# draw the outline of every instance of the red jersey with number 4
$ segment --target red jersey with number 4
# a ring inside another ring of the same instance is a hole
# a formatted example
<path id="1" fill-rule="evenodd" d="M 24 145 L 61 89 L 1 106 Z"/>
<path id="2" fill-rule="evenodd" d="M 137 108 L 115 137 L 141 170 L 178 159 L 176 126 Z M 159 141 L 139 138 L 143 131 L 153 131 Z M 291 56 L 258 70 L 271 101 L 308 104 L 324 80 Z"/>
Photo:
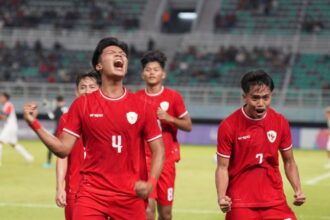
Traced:
<path id="1" fill-rule="evenodd" d="M 63 131 L 78 137 L 82 136 L 83 141 L 86 151 L 86 157 L 81 171 L 82 177 L 82 184 L 87 188 L 97 193 L 102 193 L 108 195 L 136 196 L 134 189 L 135 182 L 139 180 L 147 180 L 147 175 L 145 153 L 143 144 L 144 138 L 149 142 L 161 137 L 161 132 L 157 122 L 156 116 L 153 111 L 148 111 L 148 105 L 124 88 L 124 92 L 121 97 L 114 99 L 108 97 L 103 94 L 101 90 L 96 91 L 88 95 L 77 98 L 72 104 L 68 113 L 68 120 Z"/>
<path id="2" fill-rule="evenodd" d="M 76 194 L 78 190 L 80 181 L 81 179 L 80 171 L 82 167 L 84 159 L 84 148 L 83 143 L 81 138 L 79 138 L 75 143 L 75 144 L 72 150 L 67 158 L 68 159 L 67 170 L 65 178 L 66 186 L 65 184 L 66 193 L 69 194 Z M 57 137 L 59 137 L 62 132 L 64 127 L 67 122 L 68 115 L 67 113 L 63 113 L 58 124 Z"/>
<path id="3" fill-rule="evenodd" d="M 279 204 L 285 202 L 285 196 L 283 190 L 283 184 L 279 169 L 278 150 L 284 151 L 292 148 L 292 143 L 290 130 L 288 122 L 283 116 L 269 108 L 264 118 L 258 120 L 250 118 L 245 114 L 243 107 L 233 113 L 222 122 L 219 127 L 218 132 L 217 154 L 222 157 L 229 158 L 229 185 L 227 190 L 227 194 L 233 201 L 232 207 L 267 207 Z"/>
<path id="4" fill-rule="evenodd" d="M 170 115 L 177 118 L 181 118 L 188 114 L 183 99 L 179 93 L 171 89 L 162 87 L 161 91 L 156 94 L 150 94 L 145 90 L 141 90 L 136 93 L 140 97 L 145 100 L 152 105 L 155 113 L 156 113 L 158 108 L 160 108 L 165 111 Z M 162 120 L 161 121 L 162 136 L 165 146 L 166 161 L 178 161 L 180 158 L 179 148 L 179 144 L 177 140 L 177 134 L 178 128 L 172 123 L 166 122 Z M 148 158 L 151 158 L 151 153 L 148 147 L 146 145 L 146 153 Z"/>

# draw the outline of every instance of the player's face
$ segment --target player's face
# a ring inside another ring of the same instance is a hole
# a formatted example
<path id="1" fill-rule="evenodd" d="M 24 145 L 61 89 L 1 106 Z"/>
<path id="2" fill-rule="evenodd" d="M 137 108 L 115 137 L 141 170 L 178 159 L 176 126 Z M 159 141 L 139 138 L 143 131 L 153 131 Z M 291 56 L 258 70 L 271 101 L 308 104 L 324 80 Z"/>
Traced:
<path id="1" fill-rule="evenodd" d="M 105 48 L 104 49 L 100 57 L 99 62 L 96 66 L 96 70 L 100 72 L 101 74 L 105 74 L 107 76 L 111 76 L 120 79 L 124 77 L 127 71 L 128 61 L 127 55 L 120 47 L 114 46 L 109 46 Z"/>
<path id="2" fill-rule="evenodd" d="M 165 77 L 165 73 L 163 69 L 158 62 L 149 62 L 145 67 L 143 70 L 143 76 L 142 76 L 148 85 L 156 85 L 161 83 L 161 82 Z"/>
<path id="3" fill-rule="evenodd" d="M 78 87 L 76 91 L 76 96 L 82 96 L 93 92 L 97 90 L 99 87 L 95 79 L 90 77 L 85 77 L 80 80 Z"/>
<path id="4" fill-rule="evenodd" d="M 272 97 L 272 93 L 269 87 L 264 85 L 254 85 L 256 86 L 251 86 L 250 91 L 246 94 L 243 95 L 244 100 L 246 104 L 244 108 L 245 113 L 250 117 L 255 119 L 259 119 L 264 117 L 270 105 Z"/>

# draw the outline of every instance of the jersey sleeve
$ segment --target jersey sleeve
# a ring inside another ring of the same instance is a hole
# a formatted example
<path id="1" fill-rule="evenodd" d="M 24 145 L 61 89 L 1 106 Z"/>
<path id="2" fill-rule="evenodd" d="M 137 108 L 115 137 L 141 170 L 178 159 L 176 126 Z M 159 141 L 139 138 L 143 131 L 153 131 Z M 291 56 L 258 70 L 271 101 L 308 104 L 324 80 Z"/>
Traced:
<path id="1" fill-rule="evenodd" d="M 218 129 L 217 144 L 217 154 L 222 157 L 229 158 L 230 158 L 234 139 L 233 135 L 232 130 L 229 125 L 226 121 L 224 121 L 219 125 Z"/>
<path id="2" fill-rule="evenodd" d="M 65 115 L 62 115 L 60 118 L 58 125 L 58 127 L 56 135 L 58 137 L 60 136 L 64 128 L 66 122 L 65 117 Z"/>
<path id="3" fill-rule="evenodd" d="M 283 117 L 281 117 L 281 126 L 283 133 L 281 137 L 280 148 L 280 150 L 285 151 L 283 150 L 288 150 L 292 148 L 292 140 L 290 128 L 288 121 Z"/>
<path id="4" fill-rule="evenodd" d="M 175 102 L 174 106 L 176 115 L 178 118 L 181 118 L 188 114 L 188 112 L 184 103 L 184 101 L 181 95 L 177 92 L 175 94 Z"/>
<path id="5" fill-rule="evenodd" d="M 72 135 L 78 138 L 80 138 L 81 133 L 81 129 L 82 109 L 83 99 L 81 99 L 85 97 L 81 97 L 81 98 L 76 99 L 72 104 L 69 109 L 67 117 L 67 121 L 64 126 L 63 131 Z"/>
<path id="6" fill-rule="evenodd" d="M 146 115 L 144 127 L 143 133 L 144 131 L 144 137 L 147 142 L 149 142 L 161 137 L 162 136 L 160 128 L 156 115 L 154 111 L 150 111 L 146 110 Z"/>

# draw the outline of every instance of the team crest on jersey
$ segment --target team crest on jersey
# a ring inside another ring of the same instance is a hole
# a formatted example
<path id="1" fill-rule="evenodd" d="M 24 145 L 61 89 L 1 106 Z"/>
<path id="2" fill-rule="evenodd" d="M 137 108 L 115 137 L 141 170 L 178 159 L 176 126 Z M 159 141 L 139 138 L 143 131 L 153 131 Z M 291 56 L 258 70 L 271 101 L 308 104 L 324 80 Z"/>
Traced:
<path id="1" fill-rule="evenodd" d="M 138 118 L 138 117 L 137 113 L 133 112 L 129 112 L 126 114 L 128 122 L 131 124 L 135 124 Z"/>
<path id="2" fill-rule="evenodd" d="M 267 132 L 267 136 L 269 141 L 272 143 L 274 143 L 276 139 L 277 135 L 277 133 L 273 130 L 271 130 Z"/>
<path id="3" fill-rule="evenodd" d="M 160 103 L 160 106 L 162 110 L 167 111 L 169 107 L 169 102 L 165 101 L 164 101 Z"/>

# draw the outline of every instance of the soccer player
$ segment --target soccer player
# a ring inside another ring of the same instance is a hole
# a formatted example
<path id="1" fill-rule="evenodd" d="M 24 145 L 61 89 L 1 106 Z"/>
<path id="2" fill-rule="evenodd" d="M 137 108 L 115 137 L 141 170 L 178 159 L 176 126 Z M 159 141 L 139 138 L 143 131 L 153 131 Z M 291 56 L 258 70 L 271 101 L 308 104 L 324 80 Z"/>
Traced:
<path id="1" fill-rule="evenodd" d="M 68 109 L 65 105 L 64 97 L 60 95 L 56 97 L 56 107 L 53 112 L 48 112 L 48 116 L 50 119 L 55 121 L 55 126 L 54 135 L 58 134 L 57 133 L 58 127 L 62 114 L 66 113 Z M 47 156 L 47 160 L 43 167 L 47 169 L 52 167 L 51 166 L 52 152 L 49 150 L 48 149 Z"/>
<path id="2" fill-rule="evenodd" d="M 176 173 L 175 162 L 179 160 L 179 144 L 176 137 L 178 129 L 186 131 L 191 131 L 192 127 L 192 123 L 185 106 L 183 99 L 179 93 L 163 86 L 163 81 L 166 77 L 166 73 L 164 70 L 166 62 L 166 57 L 161 51 L 147 51 L 141 59 L 141 62 L 143 69 L 142 77 L 146 84 L 146 88 L 137 92 L 140 97 L 150 103 L 151 103 L 156 113 L 161 125 L 163 138 L 165 146 L 165 160 L 164 167 L 157 183 L 157 187 L 150 196 L 147 211 L 147 220 L 155 220 L 156 204 L 157 200 L 158 215 L 160 220 L 167 220 L 172 219 L 172 207 L 174 196 L 174 186 Z M 146 147 L 147 162 L 150 167 L 151 155 L 151 151 Z"/>
<path id="3" fill-rule="evenodd" d="M 330 134 L 329 134 L 327 143 L 326 148 L 327 155 L 328 159 L 328 161 L 325 165 L 325 168 L 330 169 Z M 327 123 L 329 130 L 330 133 L 330 107 L 327 107 L 325 110 L 326 120 L 327 118 Z"/>
<path id="4" fill-rule="evenodd" d="M 284 165 L 285 174 L 293 189 L 294 193 L 294 200 L 293 204 L 299 206 L 305 202 L 305 197 L 302 191 L 299 176 L 298 169 L 293 155 L 291 135 L 288 122 L 285 118 L 270 107 L 274 85 L 272 78 L 265 72 L 261 70 L 257 70 L 246 73 L 241 80 L 241 87 L 243 91 L 243 97 L 245 104 L 222 121 L 218 130 L 218 138 L 217 151 L 218 159 L 216 173 L 216 185 L 218 196 L 218 203 L 221 209 L 226 215 L 226 220 L 233 220 L 250 219 L 261 220 L 265 219 L 292 220 L 298 219 L 288 205 L 284 193 L 281 175 L 279 170 L 278 151 L 280 151 Z"/>
<path id="5" fill-rule="evenodd" d="M 93 53 L 92 62 L 94 68 L 101 76 L 102 85 L 100 89 L 88 95 L 77 98 L 70 106 L 67 122 L 59 138 L 55 137 L 42 128 L 36 117 L 37 113 L 37 105 L 28 102 L 24 107 L 24 116 L 29 125 L 33 128 L 40 138 L 50 150 L 60 157 L 68 156 L 76 140 L 81 136 L 86 150 L 86 155 L 81 172 L 82 176 L 74 207 L 73 220 L 87 220 L 116 219 L 127 219 L 142 220 L 146 219 L 146 200 L 156 184 L 162 169 L 164 160 L 164 148 L 160 130 L 155 113 L 149 110 L 146 102 L 142 102 L 138 97 L 127 90 L 122 83 L 127 72 L 128 58 L 128 45 L 115 38 L 110 37 L 100 40 Z M 146 166 L 145 152 L 143 140 L 148 140 L 152 155 L 151 169 L 149 179 Z"/>
<path id="6" fill-rule="evenodd" d="M 78 190 L 81 177 L 79 172 L 83 164 L 85 153 L 82 138 L 79 138 L 76 142 L 69 156 L 63 159 L 57 157 L 56 164 L 56 204 L 60 207 L 65 207 L 65 220 L 72 220 L 73 209 L 74 205 L 75 198 Z M 89 94 L 97 90 L 101 83 L 98 73 L 91 71 L 86 73 L 78 74 L 76 80 L 76 92 L 75 90 L 76 97 L 78 97 Z M 57 137 L 59 137 L 62 132 L 63 128 L 67 122 L 68 114 L 64 113 L 61 117 L 58 126 Z"/>
<path id="7" fill-rule="evenodd" d="M 7 92 L 2 92 L 0 95 L 0 102 L 3 106 L 2 112 L 0 114 L 0 120 L 4 120 L 5 122 L 4 126 L 0 133 L 0 167 L 2 164 L 2 158 L 3 144 L 8 144 L 14 148 L 18 153 L 24 157 L 24 158 L 29 164 L 33 162 L 34 159 L 32 155 L 21 145 L 17 143 L 18 127 L 17 123 L 17 119 L 14 106 L 9 100 L 10 100 L 10 96 Z"/>

